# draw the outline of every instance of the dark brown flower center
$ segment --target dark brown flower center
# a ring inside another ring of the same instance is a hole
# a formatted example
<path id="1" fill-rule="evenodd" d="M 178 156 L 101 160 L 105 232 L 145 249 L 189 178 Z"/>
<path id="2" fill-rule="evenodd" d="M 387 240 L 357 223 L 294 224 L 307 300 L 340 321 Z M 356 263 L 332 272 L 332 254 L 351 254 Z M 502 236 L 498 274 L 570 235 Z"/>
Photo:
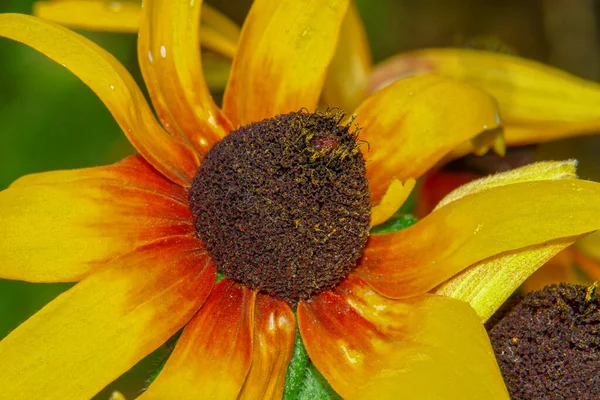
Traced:
<path id="1" fill-rule="evenodd" d="M 339 126 L 340 115 L 333 113 L 316 113 L 299 112 L 281 115 L 242 127 L 232 132 L 212 148 L 198 169 L 190 190 L 192 211 L 198 236 L 204 241 L 219 271 L 227 277 L 280 298 L 294 305 L 300 300 L 335 286 L 354 268 L 368 237 L 370 217 L 370 197 L 364 159 L 359 149 L 355 134 L 349 132 L 349 126 Z"/>
<path id="2" fill-rule="evenodd" d="M 600 298 L 594 285 L 588 287 L 563 283 L 559 285 L 548 286 L 541 290 L 531 293 L 509 311 L 489 329 L 490 338 L 503 376 L 512 399 L 600 399 Z"/>

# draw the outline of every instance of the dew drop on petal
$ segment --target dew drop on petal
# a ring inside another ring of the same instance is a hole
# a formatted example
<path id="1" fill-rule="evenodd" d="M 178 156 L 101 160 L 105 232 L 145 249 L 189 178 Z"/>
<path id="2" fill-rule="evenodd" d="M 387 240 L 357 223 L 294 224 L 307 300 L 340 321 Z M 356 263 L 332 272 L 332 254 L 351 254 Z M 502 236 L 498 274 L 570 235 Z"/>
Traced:
<path id="1" fill-rule="evenodd" d="M 153 63 L 153 57 L 151 52 L 149 49 L 148 54 L 148 59 L 151 64 Z"/>
<path id="2" fill-rule="evenodd" d="M 161 45 L 160 50 L 161 57 L 164 59 L 165 57 L 166 59 L 166 49 L 164 45 Z"/>

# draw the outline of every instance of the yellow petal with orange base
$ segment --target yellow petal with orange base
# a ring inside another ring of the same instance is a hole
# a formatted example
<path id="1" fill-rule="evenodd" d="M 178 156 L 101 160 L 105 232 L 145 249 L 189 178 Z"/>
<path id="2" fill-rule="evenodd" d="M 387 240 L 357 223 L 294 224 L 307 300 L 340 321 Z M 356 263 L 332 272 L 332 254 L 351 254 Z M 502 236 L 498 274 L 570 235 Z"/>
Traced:
<path id="1" fill-rule="evenodd" d="M 130 33 L 138 33 L 142 9 L 139 2 L 96 0 L 53 0 L 51 1 L 38 1 L 33 4 L 33 15 L 43 19 L 51 21 L 70 28 L 98 31 Z M 202 18 L 201 32 L 201 47 L 210 50 L 229 58 L 233 58 L 239 36 L 239 29 L 232 21 L 215 9 L 205 4 L 202 13 L 208 16 Z"/>
<path id="2" fill-rule="evenodd" d="M 482 88 L 497 99 L 501 110 L 505 132 L 505 140 L 508 145 L 519 145 L 535 143 L 583 134 L 592 134 L 600 131 L 600 110 L 597 106 L 600 102 L 600 85 L 543 64 L 506 54 L 467 49 L 427 49 L 398 55 L 383 63 L 375 69 L 371 79 L 371 90 L 384 86 L 397 79 L 417 74 L 433 73 L 465 81 Z"/>
<path id="3" fill-rule="evenodd" d="M 532 246 L 498 255 L 475 264 L 445 282 L 436 289 L 435 293 L 456 298 L 468 302 L 476 311 L 482 320 L 486 321 L 529 276 L 558 253 L 573 243 L 578 238 L 576 236 L 553 240 L 547 243 Z M 466 196 L 496 187 L 522 182 L 549 180 L 576 179 L 576 161 L 566 161 L 564 162 L 542 162 L 533 164 L 510 171 L 471 182 L 457 189 L 446 196 L 435 209 L 440 209 Z M 560 220 L 560 215 L 552 217 Z"/>
<path id="4" fill-rule="evenodd" d="M 253 318 L 256 294 L 248 288 L 227 279 L 223 279 L 217 283 L 204 305 L 185 328 L 174 350 L 161 372 L 145 393 L 140 396 L 140 400 L 159 399 L 176 399 L 181 400 L 202 398 L 227 399 L 237 398 L 244 383 L 252 362 Z"/>
<path id="5" fill-rule="evenodd" d="M 294 314 L 287 304 L 268 295 L 257 294 L 254 318 L 254 331 L 252 364 L 244 385 L 238 398 L 251 400 L 258 399 L 282 399 L 283 391 L 289 363 L 291 358 L 294 345 L 296 323 Z"/>
<path id="6" fill-rule="evenodd" d="M 453 299 L 427 294 L 404 300 L 391 300 L 376 293 L 360 280 L 351 276 L 333 291 L 323 293 L 300 303 L 297 313 L 300 331 L 311 360 L 335 390 L 345 399 L 478 399 L 508 399 L 508 395 L 485 330 L 474 312 L 466 303 Z"/>
<path id="7" fill-rule="evenodd" d="M 140 157 L 134 156 L 112 166 L 66 171 L 60 171 L 30 175 L 17 180 L 10 188 L 0 193 L 0 217 L 2 221 L 0 247 L 0 278 L 39 282 L 77 281 L 96 270 L 115 257 L 129 252 L 137 247 L 164 237 L 179 235 L 194 235 L 193 219 L 189 208 L 185 189 L 167 180 Z"/>
<path id="8" fill-rule="evenodd" d="M 6 37 L 30 46 L 71 71 L 95 92 L 112 114 L 134 147 L 157 169 L 172 181 L 182 185 L 189 185 L 199 163 L 198 159 L 192 150 L 181 141 L 165 132 L 155 119 L 142 93 L 128 71 L 110 54 L 89 40 L 65 28 L 34 17 L 17 14 L 1 14 L 0 19 L 0 37 Z"/>
<path id="9" fill-rule="evenodd" d="M 463 197 L 433 212 L 413 226 L 397 232 L 371 236 L 356 272 L 381 294 L 393 298 L 405 298 L 430 290 L 464 269 L 478 262 L 502 253 L 584 234 L 600 229 L 600 183 L 570 179 L 568 180 L 522 182 L 493 188 Z"/>
<path id="10" fill-rule="evenodd" d="M 138 44 L 138 56 L 141 68 L 152 102 L 163 125 L 171 134 L 179 137 L 198 152 L 201 157 L 219 140 L 229 132 L 229 123 L 221 114 L 220 110 L 213 101 L 203 76 L 199 48 L 200 33 L 199 26 L 202 1 L 198 0 L 192 4 L 187 1 L 157 0 L 148 2 L 143 9 Z"/>
<path id="11" fill-rule="evenodd" d="M 412 191 L 416 183 L 415 179 L 408 179 L 403 185 L 398 179 L 393 179 L 385 194 L 379 203 L 371 208 L 371 226 L 375 226 L 384 222 L 392 216 L 404 203 Z"/>
<path id="12" fill-rule="evenodd" d="M 359 138 L 367 142 L 369 146 L 363 146 L 373 203 L 378 203 L 394 178 L 403 181 L 412 178 L 417 178 L 433 166 L 456 146 L 479 135 L 483 132 L 498 129 L 500 120 L 495 102 L 490 96 L 475 87 L 456 81 L 432 75 L 425 75 L 399 81 L 376 93 L 361 104 L 355 112 L 356 117 L 355 124 L 362 129 L 359 134 Z"/>
<path id="13" fill-rule="evenodd" d="M 340 27 L 348 6 L 348 0 L 309 0 L 300 2 L 292 0 L 255 0 L 243 27 L 237 53 L 233 61 L 232 72 L 224 97 L 223 108 L 235 128 L 283 113 L 299 111 L 302 107 L 312 111 L 316 108 L 325 77 L 328 65 L 334 55 Z"/>
<path id="14" fill-rule="evenodd" d="M 323 88 L 322 100 L 327 106 L 340 108 L 348 113 L 356 108 L 365 97 L 372 67 L 372 60 L 369 45 L 364 26 L 354 1 L 351 1 L 341 27 L 337 47 L 328 69 L 326 78 Z"/>
<path id="15" fill-rule="evenodd" d="M 206 253 L 195 238 L 173 237 L 147 245 L 111 262 L 103 269 L 87 278 L 51 302 L 0 342 L 0 384 L 3 398 L 15 400 L 45 399 L 54 400 L 91 398 L 108 384 L 132 367 L 145 356 L 160 346 L 186 323 L 206 299 L 215 279 L 215 271 Z"/>

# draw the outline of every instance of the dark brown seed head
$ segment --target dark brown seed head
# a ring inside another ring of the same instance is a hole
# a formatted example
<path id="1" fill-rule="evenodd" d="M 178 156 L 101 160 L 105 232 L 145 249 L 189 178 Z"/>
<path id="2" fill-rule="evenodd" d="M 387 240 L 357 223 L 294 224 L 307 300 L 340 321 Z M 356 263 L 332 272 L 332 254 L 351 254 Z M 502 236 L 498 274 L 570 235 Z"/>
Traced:
<path id="1" fill-rule="evenodd" d="M 225 276 L 285 300 L 292 305 L 317 293 L 333 287 L 354 268 L 368 237 L 370 217 L 370 198 L 364 160 L 358 146 L 355 134 L 349 132 L 349 127 L 337 125 L 341 116 L 334 113 L 318 113 L 297 112 L 278 116 L 239 128 L 215 145 L 206 156 L 198 170 L 190 190 L 191 204 L 198 236 L 204 241 L 218 268 Z"/>

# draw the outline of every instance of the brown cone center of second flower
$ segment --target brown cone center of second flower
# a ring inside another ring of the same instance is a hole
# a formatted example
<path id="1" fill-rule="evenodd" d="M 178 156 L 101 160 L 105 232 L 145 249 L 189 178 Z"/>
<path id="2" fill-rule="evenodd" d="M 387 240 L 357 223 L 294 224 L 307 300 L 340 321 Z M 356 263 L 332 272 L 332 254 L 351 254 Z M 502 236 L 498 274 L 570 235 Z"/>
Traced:
<path id="1" fill-rule="evenodd" d="M 358 147 L 356 136 L 349 127 L 339 125 L 341 115 L 334 113 L 317 113 L 297 112 L 281 115 L 239 128 L 217 143 L 206 156 L 198 169 L 190 190 L 192 211 L 198 236 L 203 240 L 219 271 L 227 277 L 280 298 L 292 305 L 315 294 L 334 287 L 354 268 L 368 239 L 370 216 L 370 197 L 364 159 Z"/>

